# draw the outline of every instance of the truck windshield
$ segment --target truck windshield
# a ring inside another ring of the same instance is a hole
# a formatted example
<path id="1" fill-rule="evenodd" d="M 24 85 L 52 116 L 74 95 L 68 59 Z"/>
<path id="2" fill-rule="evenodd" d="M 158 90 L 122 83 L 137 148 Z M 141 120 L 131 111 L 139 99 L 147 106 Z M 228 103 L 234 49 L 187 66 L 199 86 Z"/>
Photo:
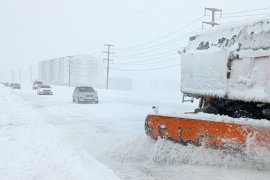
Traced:
<path id="1" fill-rule="evenodd" d="M 79 92 L 95 92 L 95 90 L 91 87 L 79 87 Z"/>

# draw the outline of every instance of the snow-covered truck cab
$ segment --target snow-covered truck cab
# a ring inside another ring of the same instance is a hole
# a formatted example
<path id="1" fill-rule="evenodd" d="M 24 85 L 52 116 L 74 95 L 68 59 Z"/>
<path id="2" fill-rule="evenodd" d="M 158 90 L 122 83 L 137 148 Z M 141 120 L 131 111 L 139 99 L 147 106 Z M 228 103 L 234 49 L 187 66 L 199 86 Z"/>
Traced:
<path id="1" fill-rule="evenodd" d="M 188 46 L 181 52 L 181 90 L 184 95 L 202 99 L 199 106 L 194 113 L 178 115 L 149 114 L 146 119 L 145 124 L 145 133 L 154 139 L 165 138 L 185 145 L 187 144 L 202 145 L 202 142 L 209 147 L 219 148 L 242 149 L 252 144 L 259 146 L 265 147 L 270 151 L 270 109 L 270 23 L 269 18 L 247 22 L 234 24 L 230 26 L 222 26 L 205 31 L 190 37 Z"/>
<path id="2" fill-rule="evenodd" d="M 207 31 L 189 38 L 189 44 L 186 50 L 181 56 L 182 65 L 181 68 L 181 91 L 186 94 L 197 97 L 202 97 L 203 103 L 202 111 L 212 113 L 226 115 L 234 117 L 246 117 L 258 119 L 270 119 L 270 68 L 270 28 L 269 19 L 265 19 L 251 22 L 247 24 L 229 27 L 221 27 L 214 30 Z M 216 103 L 211 103 L 207 102 L 206 97 L 210 97 L 215 98 Z"/>

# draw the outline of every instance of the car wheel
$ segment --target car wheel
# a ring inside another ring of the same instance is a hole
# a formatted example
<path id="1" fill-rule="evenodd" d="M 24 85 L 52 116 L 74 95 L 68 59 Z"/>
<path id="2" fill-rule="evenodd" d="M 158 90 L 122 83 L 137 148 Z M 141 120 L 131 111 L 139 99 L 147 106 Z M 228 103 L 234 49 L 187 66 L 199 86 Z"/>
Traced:
<path id="1" fill-rule="evenodd" d="M 78 97 L 77 99 L 77 103 L 80 104 L 81 103 Z"/>
<path id="2" fill-rule="evenodd" d="M 98 101 L 95 101 L 95 104 L 98 104 Z"/>
<path id="3" fill-rule="evenodd" d="M 72 98 L 72 102 L 75 102 L 75 100 L 76 99 Z"/>

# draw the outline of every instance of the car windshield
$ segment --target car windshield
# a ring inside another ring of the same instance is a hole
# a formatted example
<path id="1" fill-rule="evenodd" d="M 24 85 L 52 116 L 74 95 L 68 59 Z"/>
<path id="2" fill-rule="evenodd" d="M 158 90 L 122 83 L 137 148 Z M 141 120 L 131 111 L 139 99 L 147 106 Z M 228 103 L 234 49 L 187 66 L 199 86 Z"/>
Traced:
<path id="1" fill-rule="evenodd" d="M 95 90 L 91 87 L 79 87 L 79 92 L 95 92 Z"/>
<path id="2" fill-rule="evenodd" d="M 40 87 L 42 88 L 51 88 L 51 87 L 47 85 L 43 85 L 43 86 Z"/>
<path id="3" fill-rule="evenodd" d="M 42 82 L 41 81 L 38 81 L 34 82 L 34 84 L 42 84 Z"/>

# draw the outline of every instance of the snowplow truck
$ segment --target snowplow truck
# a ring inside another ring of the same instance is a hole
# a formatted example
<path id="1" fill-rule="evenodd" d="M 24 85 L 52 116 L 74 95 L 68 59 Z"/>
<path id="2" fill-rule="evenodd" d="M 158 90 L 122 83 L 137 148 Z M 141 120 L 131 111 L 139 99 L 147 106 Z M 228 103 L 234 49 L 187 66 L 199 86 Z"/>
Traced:
<path id="1" fill-rule="evenodd" d="M 184 96 L 198 99 L 199 103 L 198 108 L 191 113 L 174 115 L 154 114 L 149 114 L 146 119 L 145 124 L 145 133 L 154 139 L 163 138 L 185 145 L 192 144 L 196 146 L 204 145 L 208 147 L 217 148 L 226 148 L 240 150 L 250 146 L 259 146 L 270 150 L 270 42 L 270 18 L 264 18 L 223 26 L 215 27 L 210 30 L 201 32 L 189 38 L 188 46 L 180 51 L 181 57 L 181 90 Z"/>

